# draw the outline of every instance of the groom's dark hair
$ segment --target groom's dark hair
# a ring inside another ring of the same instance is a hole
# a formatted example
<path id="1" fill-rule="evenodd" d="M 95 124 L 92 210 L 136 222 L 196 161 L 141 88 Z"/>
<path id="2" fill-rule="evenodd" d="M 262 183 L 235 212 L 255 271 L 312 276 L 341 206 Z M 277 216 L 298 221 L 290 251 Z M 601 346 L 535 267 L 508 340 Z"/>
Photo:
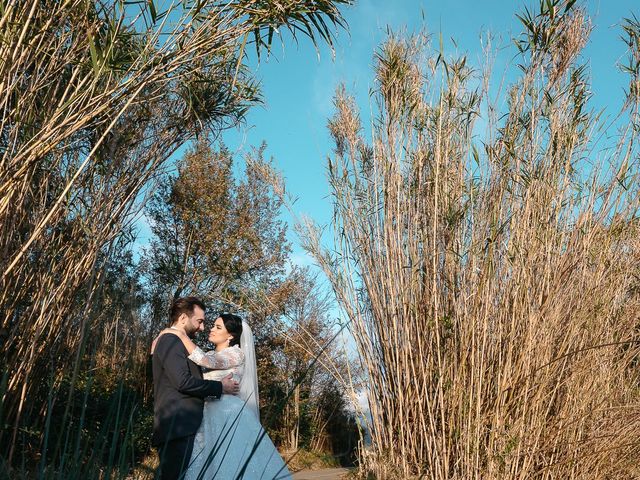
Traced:
<path id="1" fill-rule="evenodd" d="M 170 320 L 170 324 L 173 325 L 177 322 L 180 316 L 184 313 L 190 316 L 193 314 L 195 305 L 196 306 L 200 307 L 203 311 L 206 310 L 206 306 L 201 300 L 196 297 L 189 296 L 175 299 L 172 304 L 170 308 L 169 316 Z"/>

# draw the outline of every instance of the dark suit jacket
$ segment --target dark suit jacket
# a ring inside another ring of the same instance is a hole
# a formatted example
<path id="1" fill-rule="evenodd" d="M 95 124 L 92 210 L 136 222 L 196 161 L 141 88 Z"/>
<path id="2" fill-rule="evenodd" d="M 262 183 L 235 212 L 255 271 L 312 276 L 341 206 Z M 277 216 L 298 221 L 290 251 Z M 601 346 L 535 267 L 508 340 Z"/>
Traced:
<path id="1" fill-rule="evenodd" d="M 203 380 L 202 373 L 200 367 L 188 359 L 187 351 L 182 342 L 176 335 L 166 334 L 161 336 L 157 342 L 152 359 L 152 363 L 154 390 L 154 423 L 152 445 L 159 446 L 167 441 L 195 434 L 199 427 L 202 420 L 205 397 L 212 397 L 219 398 L 222 393 L 222 382 Z"/>

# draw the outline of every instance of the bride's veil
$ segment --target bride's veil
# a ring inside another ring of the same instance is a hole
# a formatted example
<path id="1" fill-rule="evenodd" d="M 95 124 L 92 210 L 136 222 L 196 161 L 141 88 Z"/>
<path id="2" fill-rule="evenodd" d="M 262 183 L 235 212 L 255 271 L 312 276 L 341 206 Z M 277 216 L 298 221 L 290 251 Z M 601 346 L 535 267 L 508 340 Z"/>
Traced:
<path id="1" fill-rule="evenodd" d="M 246 402 L 245 408 L 249 408 L 252 412 L 253 410 L 259 419 L 259 400 L 258 391 L 257 368 L 253 335 L 250 327 L 247 322 L 242 320 L 242 332 L 240 342 L 240 347 L 244 354 L 245 358 L 244 372 L 240 384 L 240 388 L 239 397 Z"/>

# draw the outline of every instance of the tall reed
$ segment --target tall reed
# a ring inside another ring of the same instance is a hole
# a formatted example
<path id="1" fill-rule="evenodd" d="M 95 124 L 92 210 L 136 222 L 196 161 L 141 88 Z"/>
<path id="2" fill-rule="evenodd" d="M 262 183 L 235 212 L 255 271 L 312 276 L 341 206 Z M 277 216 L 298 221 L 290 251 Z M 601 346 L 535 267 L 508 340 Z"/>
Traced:
<path id="1" fill-rule="evenodd" d="M 128 305 L 113 305 L 105 291 L 107 270 L 126 243 L 127 233 L 159 172 L 178 148 L 198 135 L 214 134 L 241 121 L 248 108 L 260 100 L 257 85 L 245 65 L 247 49 L 268 50 L 277 30 L 308 35 L 312 41 L 332 41 L 332 27 L 343 24 L 338 8 L 349 0 L 268 2 L 245 0 L 230 2 L 170 1 L 129 2 L 101 0 L 40 1 L 2 0 L 0 4 L 0 161 L 0 328 L 3 344 L 0 367 L 2 377 L 0 433 L 1 460 L 10 466 L 29 448 L 47 450 L 47 439 L 28 446 L 21 437 L 38 437 L 46 430 L 53 406 L 63 405 L 62 416 L 66 421 L 82 399 L 74 400 L 83 389 L 83 371 L 113 366 L 113 355 L 121 366 L 131 362 L 141 370 L 149 338 L 142 322 L 134 322 Z M 64 476 L 66 443 L 63 433 L 56 445 L 48 445 L 48 452 Z"/>
<path id="2" fill-rule="evenodd" d="M 591 29 L 586 13 L 571 1 L 542 1 L 538 11 L 520 16 L 525 32 L 516 40 L 522 74 L 505 94 L 507 109 L 504 113 L 489 101 L 490 71 L 474 72 L 464 57 L 451 59 L 430 49 L 426 35 L 408 38 L 392 34 L 376 53 L 372 120 L 364 127 L 354 100 L 342 89 L 335 95 L 336 114 L 328 125 L 336 146 L 328 166 L 334 209 L 334 249 L 322 248 L 319 229 L 309 223 L 305 231 L 306 244 L 324 270 L 347 317 L 367 376 L 371 445 L 361 451 L 362 472 L 381 478 L 477 479 L 538 478 L 637 478 L 640 474 L 640 401 L 638 358 L 640 304 L 638 106 L 640 90 L 640 26 L 636 20 L 624 21 L 624 38 L 628 45 L 630 82 L 619 131 L 612 145 L 603 138 L 603 121 L 589 106 L 588 74 L 579 57 Z"/>

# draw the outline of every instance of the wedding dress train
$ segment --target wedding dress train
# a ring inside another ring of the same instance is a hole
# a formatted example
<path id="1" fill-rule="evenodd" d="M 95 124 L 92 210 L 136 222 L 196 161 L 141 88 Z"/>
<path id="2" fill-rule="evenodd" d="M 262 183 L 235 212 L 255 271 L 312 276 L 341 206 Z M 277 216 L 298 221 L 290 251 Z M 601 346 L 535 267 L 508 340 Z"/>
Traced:
<path id="1" fill-rule="evenodd" d="M 291 475 L 282 458 L 259 421 L 257 379 L 255 371 L 255 360 L 251 330 L 243 321 L 242 347 L 229 347 L 219 352 L 204 352 L 197 347 L 189 358 L 201 366 L 215 369 L 205 373 L 204 378 L 210 380 L 221 380 L 231 372 L 240 383 L 240 396 L 224 395 L 218 400 L 205 401 L 203 420 L 196 435 L 190 465 L 185 475 L 185 480 L 278 480 L 291 479 Z"/>
<path id="2" fill-rule="evenodd" d="M 205 403 L 203 421 L 195 439 L 191 464 L 185 477 L 186 480 L 236 479 L 257 480 L 291 479 L 290 474 L 280 455 L 253 412 L 246 407 L 245 402 L 238 397 L 224 394 L 219 401 L 209 401 Z"/>

